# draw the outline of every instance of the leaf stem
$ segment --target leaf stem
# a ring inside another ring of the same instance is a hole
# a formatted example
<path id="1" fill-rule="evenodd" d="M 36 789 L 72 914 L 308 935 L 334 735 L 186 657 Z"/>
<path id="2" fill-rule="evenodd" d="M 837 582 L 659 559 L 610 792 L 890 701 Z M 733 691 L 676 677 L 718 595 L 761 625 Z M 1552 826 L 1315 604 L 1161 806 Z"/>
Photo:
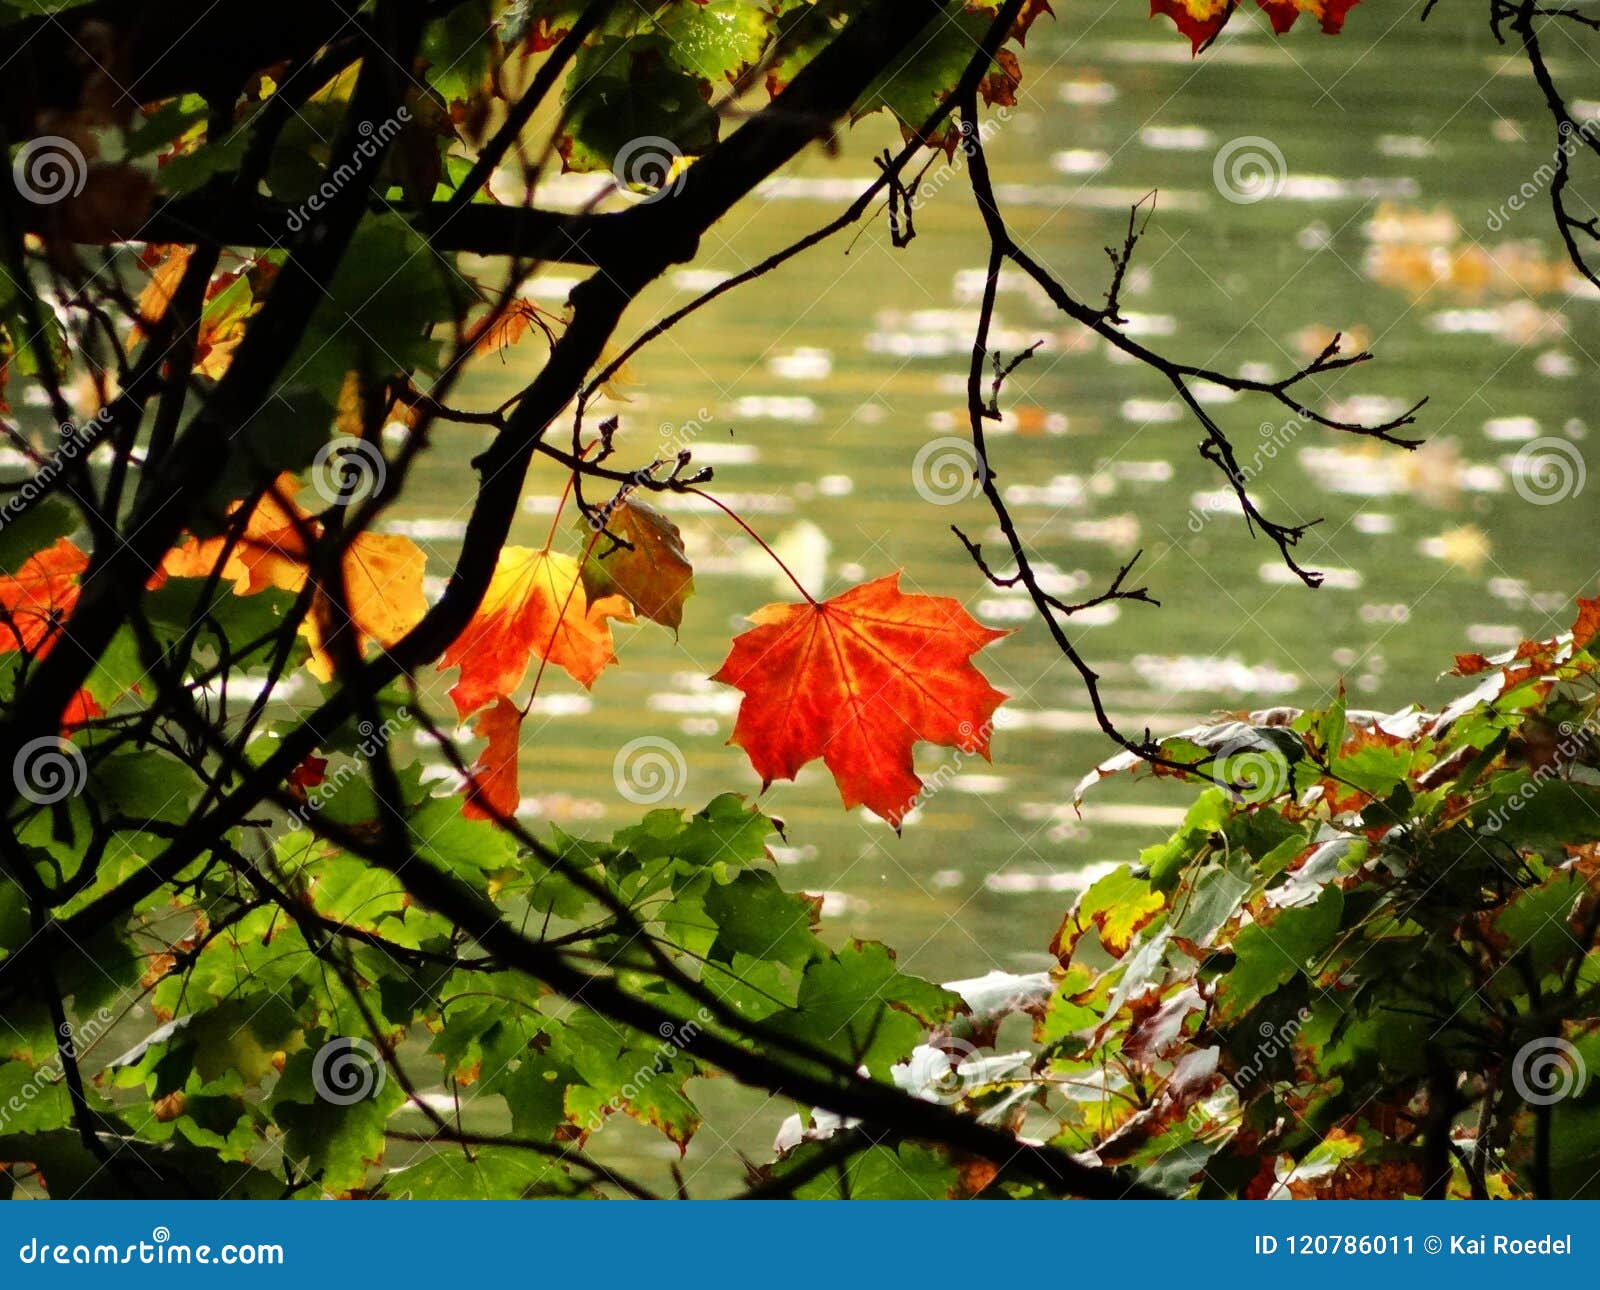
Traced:
<path id="1" fill-rule="evenodd" d="M 710 494 L 696 487 L 688 487 L 683 491 L 700 497 L 714 505 L 743 529 L 746 533 L 778 566 L 806 601 L 815 607 L 818 601 L 809 593 L 796 576 L 765 540 L 742 518 L 728 506 Z"/>
<path id="2" fill-rule="evenodd" d="M 527 699 L 521 709 L 524 719 L 530 710 L 546 668 L 557 637 L 565 623 L 566 614 L 581 582 L 583 569 L 601 533 L 597 530 L 592 532 L 578 561 L 578 573 L 562 604 L 550 637 L 541 653 L 539 665 Z M 568 487 L 569 494 L 576 475 L 569 478 Z M 549 558 L 549 548 L 547 544 L 545 557 Z"/>
<path id="3" fill-rule="evenodd" d="M 544 548 L 547 553 L 551 551 L 557 532 L 561 516 L 576 484 L 577 471 L 575 467 L 568 475 L 567 480 L 555 511 Z M 587 457 L 588 453 L 595 446 L 593 442 L 580 448 L 577 455 L 580 462 Z"/>

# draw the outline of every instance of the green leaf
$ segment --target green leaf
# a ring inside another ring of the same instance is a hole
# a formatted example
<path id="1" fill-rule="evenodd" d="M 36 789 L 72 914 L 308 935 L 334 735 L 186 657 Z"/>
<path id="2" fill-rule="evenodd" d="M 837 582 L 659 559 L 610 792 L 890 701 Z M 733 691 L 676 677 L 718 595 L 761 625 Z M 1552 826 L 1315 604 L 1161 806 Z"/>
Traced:
<path id="1" fill-rule="evenodd" d="M 601 1127 L 608 1115 L 619 1111 L 655 1127 L 684 1149 L 702 1121 L 699 1111 L 683 1092 L 685 1082 L 699 1069 L 687 1046 L 701 1027 L 699 1022 L 688 1022 L 657 1036 L 642 1036 L 635 1032 L 620 1032 L 611 1022 L 590 1012 L 571 1016 L 554 1035 L 550 1056 L 570 1066 L 583 1081 L 569 1085 L 563 1094 L 566 1117 L 588 1133 Z"/>
<path id="2" fill-rule="evenodd" d="M 512 871 L 519 863 L 515 839 L 489 821 L 468 819 L 461 814 L 459 800 L 454 798 L 434 798 L 426 801 L 410 818 L 408 826 L 415 852 L 419 859 L 433 862 L 482 887 L 486 874 Z"/>
<path id="3" fill-rule="evenodd" d="M 800 986 L 797 1009 L 771 1017 L 769 1024 L 855 1065 L 863 1065 L 877 1078 L 888 1078 L 890 1066 L 907 1059 L 928 1028 L 953 1016 L 962 1007 L 960 995 L 899 971 L 889 950 L 881 944 L 856 942 L 829 958 L 809 964 Z"/>
<path id="4" fill-rule="evenodd" d="M 826 1170 L 794 1190 L 795 1199 L 917 1200 L 946 1199 L 956 1194 L 960 1182 L 959 1171 L 946 1154 L 921 1144 L 907 1143 L 894 1147 L 872 1146 L 848 1158 L 842 1182 L 837 1169 Z M 772 1170 L 779 1179 L 787 1172 L 803 1167 L 813 1155 L 826 1149 L 827 1143 L 804 1143 Z"/>
<path id="5" fill-rule="evenodd" d="M 1330 760 L 1338 755 L 1343 745 L 1347 731 L 1346 712 L 1346 695 L 1342 682 L 1338 688 L 1335 700 L 1323 714 L 1317 724 L 1318 737 L 1326 757 Z"/>
<path id="6" fill-rule="evenodd" d="M 1173 925 L 1174 936 L 1201 946 L 1209 945 L 1212 938 L 1238 911 L 1253 885 L 1251 877 L 1228 865 L 1219 863 L 1207 866 L 1195 879 L 1188 903 Z"/>
<path id="7" fill-rule="evenodd" d="M 979 47 L 993 19 L 980 14 L 969 13 L 962 0 L 947 0 L 944 12 L 927 29 L 927 40 L 917 39 L 863 93 L 851 112 L 854 121 L 880 108 L 890 111 L 906 131 L 919 130 L 928 116 L 957 83 Z"/>
<path id="8" fill-rule="evenodd" d="M 1551 1107 L 1550 1141 L 1551 1145 L 1550 1162 L 1555 1195 L 1562 1198 L 1600 1199 L 1600 1178 L 1595 1169 L 1595 1161 L 1600 1158 L 1600 1099 L 1591 1096 L 1580 1100 L 1564 1100 Z"/>
<path id="9" fill-rule="evenodd" d="M 389 1172 L 383 1178 L 383 1191 L 389 1196 L 419 1200 L 496 1200 L 519 1199 L 532 1195 L 573 1194 L 577 1189 L 564 1166 L 530 1151 L 491 1146 L 475 1148 L 469 1154 L 457 1148 L 436 1149 L 418 1162 Z"/>
<path id="10" fill-rule="evenodd" d="M 1416 758 L 1416 750 L 1407 743 L 1388 745 L 1380 743 L 1368 743 L 1349 755 L 1333 758 L 1331 768 L 1335 776 L 1376 798 L 1385 798 L 1407 779 Z"/>
<path id="11" fill-rule="evenodd" d="M 772 959 L 798 967 L 821 954 L 823 948 L 812 931 L 819 913 L 816 902 L 783 891 L 772 873 L 746 869 L 725 885 L 712 885 L 705 894 L 704 908 L 719 929 L 710 956 L 727 962 L 735 953 L 744 953 L 758 959 Z"/>
<path id="12" fill-rule="evenodd" d="M 513 1071 L 496 1080 L 492 1087 L 504 1097 L 510 1110 L 513 1133 L 536 1140 L 553 1141 L 559 1126 L 566 1123 L 566 1090 L 582 1078 L 572 1068 L 542 1053 L 530 1052 Z"/>
<path id="13" fill-rule="evenodd" d="M 338 1195 L 364 1186 L 370 1166 L 382 1160 L 385 1148 L 384 1130 L 389 1117 L 406 1099 L 396 1082 L 386 1078 L 368 1094 L 348 1103 L 342 1085 L 336 1085 L 341 1101 L 335 1102 L 320 1094 L 316 1086 L 317 1052 L 306 1049 L 290 1057 L 274 1093 L 269 1110 L 284 1131 L 284 1153 L 300 1162 L 325 1191 Z"/>
<path id="14" fill-rule="evenodd" d="M 1485 809 L 1489 822 L 1486 831 L 1503 833 L 1508 841 L 1521 848 L 1557 849 L 1600 840 L 1600 788 L 1560 779 L 1549 779 L 1539 782 L 1524 775 L 1499 779 Z"/>
<path id="15" fill-rule="evenodd" d="M 309 466 L 327 439 L 334 413 L 334 398 L 349 356 L 349 345 L 341 345 L 319 325 L 338 305 L 325 302 L 315 316 L 300 358 L 292 361 L 289 370 L 296 378 L 279 387 L 237 427 L 230 427 L 233 450 L 208 493 L 206 508 L 220 517 L 234 500 L 259 490 L 284 471 L 298 472 Z M 350 319 L 345 316 L 338 326 L 350 328 Z M 314 362 L 310 346 L 317 345 Z"/>
<path id="16" fill-rule="evenodd" d="M 113 754 L 96 763 L 90 781 L 90 790 L 102 805 L 132 819 L 146 819 L 171 823 L 183 823 L 188 819 L 201 787 L 188 766 L 165 753 L 131 750 Z"/>
<path id="17" fill-rule="evenodd" d="M 0 1063 L 0 1121 L 6 1133 L 32 1133 L 72 1124 L 71 1100 L 58 1068 L 32 1066 L 19 1060 Z"/>
<path id="18" fill-rule="evenodd" d="M 0 573 L 12 574 L 34 554 L 54 544 L 58 538 L 71 534 L 77 526 L 77 518 L 64 503 L 46 500 L 24 507 L 17 504 L 14 514 L 11 509 L 23 495 L 19 493 L 11 497 L 6 507 L 0 507 Z"/>
<path id="19" fill-rule="evenodd" d="M 1092 990 L 1094 979 L 1089 969 L 1079 964 L 1067 969 L 1052 993 L 1045 1016 L 1036 1029 L 1035 1039 L 1043 1046 L 1057 1044 L 1094 1026 L 1100 1019 L 1099 1009 L 1079 998 Z"/>
<path id="20" fill-rule="evenodd" d="M 387 214 L 363 220 L 316 313 L 300 347 L 287 369 L 330 401 L 336 396 L 347 371 L 354 370 L 374 381 L 411 369 L 432 370 L 438 363 L 441 343 L 432 337 L 434 327 L 455 317 L 467 291 L 451 261 L 437 253 L 402 217 Z M 317 428 L 325 440 L 328 423 L 325 419 Z"/>
<path id="21" fill-rule="evenodd" d="M 1241 931 L 1232 944 L 1236 962 L 1219 983 L 1217 993 L 1218 1005 L 1226 1015 L 1235 1018 L 1299 972 L 1305 971 L 1313 957 L 1328 946 L 1338 929 L 1343 907 L 1343 897 L 1339 888 L 1330 884 L 1313 904 L 1282 909 L 1272 918 L 1249 925 Z"/>
<path id="22" fill-rule="evenodd" d="M 171 642 L 180 639 L 192 623 L 204 621 L 204 628 L 198 634 L 194 668 L 210 668 L 219 633 L 236 665 L 263 660 L 266 651 L 277 646 L 285 618 L 295 601 L 293 594 L 273 587 L 248 596 L 235 596 L 228 581 L 220 579 L 210 598 L 202 598 L 208 580 L 201 578 L 168 578 L 160 588 L 147 593 L 143 603 L 157 635 Z"/>
<path id="23" fill-rule="evenodd" d="M 672 156 L 694 156 L 706 150 L 718 137 L 718 119 L 701 94 L 700 76 L 686 71 L 674 61 L 670 44 L 657 35 L 602 40 L 579 51 L 566 86 L 567 132 L 558 143 L 567 168 L 584 172 L 618 168 L 626 181 L 638 180 L 658 188 L 665 183 Z"/>
<path id="24" fill-rule="evenodd" d="M 649 865 L 671 858 L 687 872 L 713 866 L 740 867 L 767 858 L 767 841 L 777 832 L 772 820 L 735 793 L 721 794 L 701 811 L 686 819 L 679 809 L 660 809 L 649 812 L 642 823 L 616 832 L 611 847 Z"/>
<path id="25" fill-rule="evenodd" d="M 1127 952 L 1135 935 L 1166 908 L 1166 897 L 1125 865 L 1098 880 L 1081 896 L 1058 930 L 1051 950 L 1063 963 L 1070 959 L 1081 937 L 1092 928 L 1098 931 L 1101 943 L 1108 953 L 1119 958 Z"/>
<path id="26" fill-rule="evenodd" d="M 678 67 L 712 84 L 714 90 L 757 61 L 771 33 L 772 16 L 767 6 L 758 0 L 700 0 L 673 5 L 653 20 L 654 31 L 665 39 L 668 56 Z"/>
<path id="27" fill-rule="evenodd" d="M 1493 920 L 1494 930 L 1508 940 L 1510 954 L 1526 957 L 1527 963 L 1537 975 L 1542 976 L 1564 966 L 1573 955 L 1586 949 L 1569 928 L 1569 921 L 1579 901 L 1589 890 L 1579 873 L 1559 871 L 1538 886 L 1517 892 Z"/>
<path id="28" fill-rule="evenodd" d="M 0 949 L 9 953 L 25 943 L 32 935 L 27 899 L 22 890 L 12 878 L 0 876 Z"/>

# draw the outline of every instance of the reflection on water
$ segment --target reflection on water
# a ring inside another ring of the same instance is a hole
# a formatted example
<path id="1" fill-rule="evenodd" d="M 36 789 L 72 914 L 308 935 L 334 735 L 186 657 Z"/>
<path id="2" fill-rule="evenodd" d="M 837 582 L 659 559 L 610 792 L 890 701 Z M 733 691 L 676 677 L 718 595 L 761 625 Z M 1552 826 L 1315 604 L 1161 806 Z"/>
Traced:
<path id="1" fill-rule="evenodd" d="M 1029 39 L 1024 98 L 989 143 L 1015 236 L 1085 299 L 1098 300 L 1131 203 L 1160 190 L 1123 297 L 1133 332 L 1185 360 L 1266 375 L 1295 370 L 1340 333 L 1376 350 L 1375 361 L 1308 382 L 1304 395 L 1343 419 L 1391 416 L 1427 394 L 1417 455 L 1295 422 L 1281 405 L 1202 390 L 1252 468 L 1250 495 L 1278 520 L 1325 519 L 1307 534 L 1298 559 L 1329 577 L 1312 593 L 1249 535 L 1222 478 L 1195 452 L 1200 433 L 1160 379 L 1069 324 L 1014 273 L 1002 280 L 995 343 L 1009 353 L 1043 342 L 1007 385 L 992 465 L 1049 585 L 1066 596 L 1103 585 L 1132 552 L 1159 607 L 1114 604 L 1079 620 L 1076 631 L 1126 729 L 1179 730 L 1215 709 L 1319 702 L 1342 676 L 1363 707 L 1441 700 L 1450 654 L 1558 629 L 1573 594 L 1594 582 L 1599 528 L 1580 485 L 1598 379 L 1593 297 L 1578 288 L 1539 203 L 1501 222 L 1490 218 L 1539 163 L 1545 125 L 1534 87 L 1503 56 L 1473 22 L 1436 17 L 1425 31 L 1389 12 L 1356 10 L 1341 40 L 1298 32 L 1279 43 L 1242 13 L 1206 57 L 1120 3 L 1068 8 Z M 965 367 L 986 245 L 959 175 L 917 212 L 917 241 L 897 253 L 880 222 L 854 242 L 849 233 L 710 307 L 635 359 L 617 443 L 627 465 L 685 445 L 716 470 L 716 493 L 760 529 L 815 594 L 903 567 L 907 589 L 958 596 L 982 619 L 1019 630 L 978 659 L 1012 701 L 1001 713 L 992 766 L 968 759 L 897 837 L 880 821 L 845 812 L 819 764 L 764 798 L 787 825 L 786 882 L 822 893 L 835 930 L 891 942 L 914 970 L 942 979 L 1042 967 L 1048 940 L 1074 889 L 1172 828 L 1183 794 L 1166 784 L 1109 781 L 1075 814 L 1070 787 L 1109 748 L 1022 596 L 985 585 L 950 532 L 952 522 L 996 550 L 998 538 L 982 500 L 913 471 L 928 444 L 963 434 Z M 760 788 L 740 751 L 726 746 L 738 695 L 709 682 L 745 612 L 793 592 L 733 524 L 687 498 L 667 507 L 682 526 L 698 580 L 679 640 L 651 625 L 616 628 L 621 661 L 586 696 L 549 674 L 524 732 L 526 815 L 600 831 L 639 814 L 612 781 L 616 749 L 643 733 L 672 740 L 690 768 L 674 804 L 697 806 L 725 787 Z M 628 320 L 634 329 L 828 219 L 868 182 L 890 127 L 873 120 L 856 129 L 840 159 L 814 155 L 705 238 L 700 263 L 668 278 Z M 476 439 L 428 459 L 404 523 L 448 564 Z M 1217 154 L 1239 136 L 1263 136 L 1285 159 L 1277 195 L 1229 201 L 1213 182 Z M 515 540 L 542 542 L 562 481 L 552 468 L 538 474 Z M 493 404 L 531 374 L 531 346 L 466 393 Z M 930 775 L 952 755 L 927 747 L 918 761 Z M 540 291 L 559 300 L 572 280 L 554 274 Z"/>

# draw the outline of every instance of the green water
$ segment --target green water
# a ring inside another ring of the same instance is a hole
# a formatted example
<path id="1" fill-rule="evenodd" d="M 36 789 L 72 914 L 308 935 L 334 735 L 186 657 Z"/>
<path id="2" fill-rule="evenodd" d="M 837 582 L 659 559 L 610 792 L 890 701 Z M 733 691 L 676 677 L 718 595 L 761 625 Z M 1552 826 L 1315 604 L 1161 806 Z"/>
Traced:
<path id="1" fill-rule="evenodd" d="M 992 164 L 1015 235 L 1084 299 L 1098 300 L 1132 200 L 1160 190 L 1123 302 L 1141 338 L 1186 361 L 1288 373 L 1340 328 L 1368 337 L 1374 361 L 1307 384 L 1304 397 L 1344 415 L 1381 416 L 1426 394 L 1417 456 L 1289 422 L 1288 410 L 1254 398 L 1209 405 L 1259 473 L 1251 492 L 1277 519 L 1325 517 L 1300 547 L 1301 562 L 1330 574 L 1316 593 L 1285 577 L 1270 543 L 1252 539 L 1233 508 L 1207 513 L 1224 481 L 1195 451 L 1201 434 L 1156 374 L 1119 360 L 1009 278 L 1001 294 L 996 343 L 1008 352 L 1045 341 L 1005 389 L 1009 418 L 990 453 L 1030 549 L 1067 597 L 1098 588 L 1139 547 L 1141 580 L 1163 604 L 1086 617 L 1073 629 L 1124 729 L 1176 730 L 1216 710 L 1318 703 L 1343 676 L 1357 705 L 1438 704 L 1456 688 L 1438 677 L 1456 650 L 1490 650 L 1568 625 L 1571 599 L 1597 579 L 1596 524 L 1588 492 L 1533 505 L 1512 486 L 1512 457 L 1533 438 L 1560 437 L 1580 462 L 1600 367 L 1591 353 L 1596 301 L 1567 287 L 1547 210 L 1539 202 L 1493 234 L 1484 221 L 1542 161 L 1548 130 L 1532 83 L 1468 13 L 1442 13 L 1420 28 L 1416 6 L 1361 5 L 1338 40 L 1299 30 L 1280 42 L 1242 11 L 1225 40 L 1197 62 L 1174 31 L 1125 0 L 1112 5 L 1065 4 L 1031 36 L 1020 103 L 989 138 Z M 962 387 L 986 242 L 959 173 L 918 211 L 915 243 L 894 251 L 881 220 L 716 303 L 640 356 L 621 416 L 620 461 L 642 465 L 670 438 L 716 469 L 715 491 L 774 543 L 818 595 L 901 568 L 906 588 L 959 597 L 978 618 L 1018 630 L 979 659 L 1010 699 L 995 737 L 993 765 L 967 758 L 903 833 L 844 810 L 820 763 L 761 799 L 787 823 L 786 884 L 828 894 L 826 930 L 889 941 L 912 969 L 939 980 L 1046 965 L 1045 946 L 1087 869 L 1130 858 L 1172 826 L 1184 796 L 1167 785 L 1111 780 L 1075 814 L 1072 784 L 1111 748 L 1093 729 L 1082 690 L 1019 596 L 987 588 L 948 529 L 953 522 L 998 550 L 993 520 L 980 498 L 935 506 L 918 494 L 912 464 L 925 444 L 963 432 Z M 680 639 L 650 624 L 617 629 L 620 660 L 588 694 L 552 674 L 524 730 L 524 818 L 600 833 L 639 816 L 614 779 L 617 750 L 640 735 L 660 736 L 681 750 L 688 776 L 662 803 L 693 807 L 726 788 L 759 791 L 742 751 L 726 746 L 738 695 L 708 682 L 747 612 L 792 594 L 742 533 L 718 514 L 669 502 L 698 571 Z M 658 285 L 630 315 L 625 334 L 828 219 L 872 178 L 871 153 L 894 140 L 876 119 L 855 129 L 838 158 L 817 153 L 707 236 L 695 267 Z M 470 491 L 474 434 L 443 429 L 400 516 L 428 541 L 443 571 Z M 733 1146 L 760 1158 L 770 1145 L 778 1109 L 719 1086 L 684 1172 L 733 1184 Z M 1224 200 L 1212 179 L 1217 152 L 1239 136 L 1263 136 L 1283 154 L 1283 191 L 1251 204 Z M 536 349 L 488 363 L 468 398 L 494 403 L 534 374 Z M 541 544 L 562 479 L 541 469 L 514 540 Z M 647 1150 L 626 1126 L 605 1131 L 619 1151 Z M 929 775 L 952 760 L 944 749 L 923 748 L 918 765 Z"/>

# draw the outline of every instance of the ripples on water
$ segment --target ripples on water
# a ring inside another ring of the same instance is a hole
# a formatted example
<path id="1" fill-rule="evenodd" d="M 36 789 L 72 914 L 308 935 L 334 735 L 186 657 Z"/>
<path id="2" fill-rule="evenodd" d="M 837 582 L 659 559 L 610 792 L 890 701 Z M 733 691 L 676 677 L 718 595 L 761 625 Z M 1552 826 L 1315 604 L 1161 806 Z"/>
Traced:
<path id="1" fill-rule="evenodd" d="M 1008 353 L 1043 343 L 1007 385 L 992 451 L 1000 485 L 1050 585 L 1068 596 L 1101 585 L 1139 547 L 1143 581 L 1164 606 L 1113 605 L 1078 619 L 1075 631 L 1128 729 L 1176 730 L 1219 708 L 1318 703 L 1342 675 L 1367 707 L 1441 700 L 1449 655 L 1555 629 L 1595 572 L 1595 524 L 1585 496 L 1533 507 L 1512 486 L 1518 448 L 1557 436 L 1581 459 L 1596 389 L 1593 298 L 1576 284 L 1538 202 L 1491 234 L 1487 219 L 1538 165 L 1545 127 L 1532 85 L 1514 74 L 1483 81 L 1497 54 L 1473 21 L 1436 19 L 1424 33 L 1358 9 L 1340 41 L 1302 33 L 1277 43 L 1241 16 L 1206 58 L 1123 3 L 1034 28 L 1023 103 L 991 138 L 991 159 L 1016 236 L 1087 300 L 1105 290 L 1105 244 L 1120 242 L 1129 204 L 1160 190 L 1123 299 L 1133 333 L 1178 357 L 1268 375 L 1296 369 L 1342 330 L 1377 359 L 1307 386 L 1338 417 L 1386 417 L 1427 393 L 1417 455 L 1289 422 L 1282 406 L 1201 390 L 1256 472 L 1251 495 L 1279 520 L 1323 516 L 1299 556 L 1329 579 L 1313 594 L 1246 533 L 1231 492 L 1195 451 L 1200 433 L 1158 378 L 1064 321 L 1014 272 L 1002 279 L 994 343 Z M 1108 748 L 1022 596 L 985 586 L 948 530 L 951 522 L 999 549 L 981 498 L 930 506 L 913 487 L 912 462 L 930 441 L 964 434 L 964 380 L 987 248 L 959 173 L 917 214 L 918 240 L 896 253 L 881 221 L 853 243 L 849 233 L 710 307 L 635 360 L 617 443 L 630 464 L 683 444 L 716 470 L 716 493 L 754 523 L 816 594 L 903 567 L 908 588 L 960 597 L 985 620 L 1019 629 L 979 660 L 1013 700 L 1003 712 L 992 767 L 969 758 L 897 837 L 877 820 L 845 814 L 819 765 L 764 799 L 788 825 L 787 882 L 827 894 L 824 915 L 839 931 L 887 939 L 915 969 L 940 978 L 1041 967 L 1050 934 L 1076 888 L 1173 827 L 1185 794 L 1166 785 L 1110 781 L 1076 815 L 1069 789 Z M 548 675 L 525 731 L 525 814 L 597 831 L 637 816 L 612 783 L 612 756 L 626 739 L 650 732 L 678 743 L 691 769 L 675 805 L 696 806 L 724 787 L 759 788 L 739 750 L 725 747 L 738 695 L 708 682 L 747 611 L 791 594 L 779 572 L 712 508 L 686 498 L 667 506 L 684 529 L 699 586 L 678 641 L 653 626 L 618 628 L 621 661 L 587 695 Z M 629 319 L 631 331 L 829 218 L 864 187 L 889 128 L 874 120 L 855 130 L 841 159 L 812 156 L 705 239 L 699 264 L 672 274 Z M 1289 171 L 1280 195 L 1246 206 L 1221 199 L 1211 179 L 1217 150 L 1239 135 L 1270 135 Z M 473 435 L 429 460 L 414 498 L 466 499 Z M 415 499 L 400 525 L 435 549 L 440 574 L 460 535 L 460 511 Z M 531 488 L 517 540 L 542 543 L 562 480 L 546 469 Z M 492 404 L 532 373 L 533 348 L 489 367 L 467 395 Z M 556 270 L 536 290 L 559 302 L 575 279 Z M 918 760 L 931 773 L 952 755 L 929 747 Z"/>

